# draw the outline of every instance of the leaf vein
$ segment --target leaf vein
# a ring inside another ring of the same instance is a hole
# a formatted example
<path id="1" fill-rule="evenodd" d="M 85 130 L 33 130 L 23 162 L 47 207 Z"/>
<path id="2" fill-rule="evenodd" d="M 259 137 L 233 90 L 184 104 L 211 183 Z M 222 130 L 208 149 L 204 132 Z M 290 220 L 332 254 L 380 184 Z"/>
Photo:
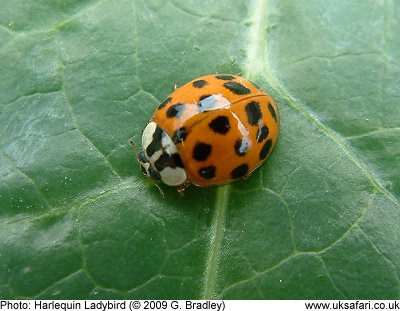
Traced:
<path id="1" fill-rule="evenodd" d="M 73 276 L 81 272 L 85 272 L 81 269 L 79 269 L 77 270 L 72 272 L 58 280 L 53 283 L 33 296 L 32 295 L 32 299 L 38 299 L 39 296 L 51 288 Z"/>
<path id="2" fill-rule="evenodd" d="M 400 127 L 396 127 L 392 128 L 380 128 L 364 133 L 358 135 L 348 136 L 346 138 L 347 140 L 351 140 L 356 139 L 368 137 L 376 135 L 384 134 L 394 132 L 396 132 L 400 130 Z"/>
<path id="3" fill-rule="evenodd" d="M 0 148 L 0 151 L 3 155 L 3 157 L 10 165 L 12 167 L 31 183 L 33 187 L 43 201 L 46 205 L 47 207 L 51 208 L 52 206 L 46 197 L 39 188 L 35 180 L 32 178 L 21 169 L 10 156 L 6 153 Z"/>
<path id="4" fill-rule="evenodd" d="M 242 284 L 255 281 L 257 278 L 274 270 L 278 268 L 284 264 L 289 262 L 297 257 L 305 255 L 313 255 L 313 253 L 294 252 L 288 256 L 282 259 L 270 267 L 264 270 L 258 272 L 254 275 L 253 276 L 231 284 L 222 290 L 221 295 L 220 293 L 220 298 L 223 298 L 224 293 L 225 293 L 236 286 Z"/>
<path id="5" fill-rule="evenodd" d="M 316 257 L 320 262 L 322 265 L 323 269 L 324 269 L 329 280 L 334 288 L 343 298 L 344 299 L 350 299 L 344 293 L 336 284 L 332 278 L 331 274 L 330 274 L 329 270 L 328 270 L 324 260 L 323 259 L 320 255 L 317 255 Z"/>
<path id="6" fill-rule="evenodd" d="M 353 162 L 357 166 L 360 171 L 369 181 L 374 188 L 381 193 L 391 201 L 398 207 L 400 207 L 398 200 L 382 185 L 375 175 L 368 171 L 365 165 L 354 153 L 345 142 L 345 138 L 341 137 L 331 129 L 326 126 L 304 106 L 296 101 L 283 87 L 278 81 L 269 65 L 266 61 L 266 74 L 270 79 L 270 83 L 282 98 L 286 98 L 289 105 L 291 106 L 310 122 L 320 129 L 323 134 L 339 147 L 349 160 Z"/>
<path id="7" fill-rule="evenodd" d="M 358 227 L 359 229 L 362 234 L 365 238 L 371 245 L 372 247 L 388 264 L 393 269 L 396 280 L 398 287 L 398 292 L 400 292 L 400 281 L 396 266 L 388 256 L 382 252 L 379 248 L 365 232 L 359 225 Z"/>
<path id="8" fill-rule="evenodd" d="M 58 49 L 58 56 L 60 63 L 61 68 L 62 84 L 62 93 L 65 99 L 67 106 L 67 108 L 71 116 L 71 119 L 74 126 L 81 134 L 90 144 L 98 153 L 103 159 L 108 167 L 109 167 L 112 173 L 120 180 L 122 180 L 121 176 L 118 174 L 107 157 L 94 143 L 84 132 L 80 127 L 75 117 L 75 115 L 74 110 L 72 106 L 71 101 L 68 96 L 65 86 L 65 66 L 62 60 L 61 52 L 59 48 Z M 59 46 L 58 40 L 56 38 L 57 44 Z"/>
<path id="9" fill-rule="evenodd" d="M 376 193 L 373 193 L 371 196 L 370 202 L 361 210 L 359 214 L 355 220 L 343 233 L 339 238 L 332 243 L 326 246 L 325 247 L 315 251 L 316 253 L 321 254 L 327 251 L 331 248 L 338 244 L 345 239 L 352 229 L 356 227 L 363 216 L 366 210 L 371 207 L 374 200 L 376 196 Z"/>

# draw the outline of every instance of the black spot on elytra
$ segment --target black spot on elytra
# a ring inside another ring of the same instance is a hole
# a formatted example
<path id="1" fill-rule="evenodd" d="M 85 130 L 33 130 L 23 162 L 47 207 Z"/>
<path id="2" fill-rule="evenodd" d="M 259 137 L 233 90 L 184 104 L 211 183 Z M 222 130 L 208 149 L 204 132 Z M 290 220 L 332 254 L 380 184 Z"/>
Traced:
<path id="1" fill-rule="evenodd" d="M 193 158 L 198 161 L 205 161 L 209 156 L 211 154 L 212 146 L 208 144 L 204 143 L 197 143 L 194 149 L 193 150 Z"/>
<path id="2" fill-rule="evenodd" d="M 238 139 L 235 144 L 234 148 L 237 155 L 241 156 L 245 156 L 248 151 L 249 147 L 249 144 L 247 140 L 243 139 Z"/>
<path id="3" fill-rule="evenodd" d="M 257 134 L 257 140 L 259 144 L 261 142 L 268 137 L 269 131 L 268 127 L 265 125 L 264 125 L 258 129 Z"/>
<path id="4" fill-rule="evenodd" d="M 170 97 L 166 98 L 159 106 L 158 109 L 160 110 L 164 107 L 170 102 L 171 102 L 172 98 Z"/>
<path id="5" fill-rule="evenodd" d="M 209 123 L 209 127 L 216 133 L 221 134 L 226 134 L 229 130 L 230 129 L 229 120 L 226 116 L 218 116 Z"/>
<path id="6" fill-rule="evenodd" d="M 250 92 L 250 90 L 242 84 L 237 82 L 226 82 L 225 84 L 224 82 L 224 87 L 231 91 L 233 93 L 238 95 L 242 95 L 249 94 Z"/>
<path id="7" fill-rule="evenodd" d="M 147 147 L 146 150 L 146 154 L 148 158 L 150 157 L 156 152 L 162 148 L 162 136 L 164 132 L 162 129 L 157 126 L 156 129 L 153 134 L 151 142 Z"/>
<path id="8" fill-rule="evenodd" d="M 268 108 L 272 116 L 276 122 L 278 122 L 277 120 L 277 116 L 276 112 L 274 108 L 271 104 L 272 103 L 268 103 Z"/>
<path id="9" fill-rule="evenodd" d="M 166 115 L 168 118 L 172 118 L 176 117 L 179 118 L 182 114 L 185 108 L 185 104 L 179 103 L 178 103 L 169 107 L 167 111 L 166 110 Z"/>
<path id="10" fill-rule="evenodd" d="M 188 134 L 188 133 L 185 128 L 186 127 L 182 127 L 178 129 L 174 132 L 174 133 L 172 137 L 172 141 L 176 144 L 181 143 L 185 140 Z"/>
<path id="11" fill-rule="evenodd" d="M 249 124 L 253 125 L 257 125 L 261 119 L 262 118 L 262 114 L 259 102 L 253 101 L 252 101 L 245 106 L 245 110 L 246 112 Z"/>
<path id="12" fill-rule="evenodd" d="M 201 88 L 208 84 L 207 81 L 203 80 L 197 80 L 192 83 L 193 87 L 197 88 Z"/>
<path id="13" fill-rule="evenodd" d="M 239 166 L 232 170 L 231 175 L 232 178 L 235 179 L 241 178 L 247 175 L 249 171 L 249 168 L 247 164 L 243 164 Z"/>
<path id="14" fill-rule="evenodd" d="M 264 160 L 268 155 L 271 149 L 272 145 L 272 140 L 270 139 L 268 139 L 263 146 L 260 152 L 259 157 L 260 160 Z"/>
<path id="15" fill-rule="evenodd" d="M 215 78 L 222 80 L 234 80 L 235 78 L 234 76 L 230 75 L 215 75 Z"/>
<path id="16" fill-rule="evenodd" d="M 200 168 L 198 172 L 201 177 L 205 179 L 211 179 L 215 177 L 216 166 L 209 166 L 207 167 Z"/>

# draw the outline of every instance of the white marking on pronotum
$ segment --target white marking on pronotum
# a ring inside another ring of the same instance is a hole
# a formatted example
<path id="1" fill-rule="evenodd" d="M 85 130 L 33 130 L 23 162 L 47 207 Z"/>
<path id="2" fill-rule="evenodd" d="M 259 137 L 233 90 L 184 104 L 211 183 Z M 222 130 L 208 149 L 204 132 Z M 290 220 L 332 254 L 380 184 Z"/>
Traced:
<path id="1" fill-rule="evenodd" d="M 157 124 L 156 123 L 152 121 L 153 122 L 149 122 L 145 128 L 142 135 L 142 146 L 143 150 L 147 150 L 145 149 L 149 146 L 153 139 L 153 135 L 156 130 L 157 126 Z"/>
<path id="2" fill-rule="evenodd" d="M 148 176 L 149 172 L 150 165 L 156 171 L 160 174 L 161 181 L 165 184 L 171 186 L 177 186 L 182 184 L 186 181 L 187 177 L 185 169 L 180 167 L 170 168 L 172 167 L 163 167 L 160 171 L 155 168 L 155 162 L 161 157 L 164 152 L 170 156 L 174 154 L 178 154 L 176 146 L 172 141 L 169 135 L 167 135 L 164 131 L 161 137 L 161 148 L 157 150 L 149 157 L 145 151 L 145 155 L 149 163 L 140 163 L 145 170 Z M 142 147 L 144 151 L 152 143 L 154 138 L 154 134 L 157 129 L 157 125 L 155 121 L 150 121 L 146 127 L 143 132 L 142 139 Z"/>

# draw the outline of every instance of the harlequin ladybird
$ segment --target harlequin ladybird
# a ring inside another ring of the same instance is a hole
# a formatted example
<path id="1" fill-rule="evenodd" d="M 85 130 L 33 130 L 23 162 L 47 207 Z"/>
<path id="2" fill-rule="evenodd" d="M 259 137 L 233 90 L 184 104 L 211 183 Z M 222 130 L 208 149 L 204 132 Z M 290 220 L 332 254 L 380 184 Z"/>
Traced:
<path id="1" fill-rule="evenodd" d="M 167 185 L 174 186 L 180 186 L 180 190 L 191 183 L 200 186 L 224 185 L 238 179 L 247 177 L 268 157 L 276 143 L 279 132 L 279 115 L 277 107 L 273 99 L 264 92 L 255 84 L 239 76 L 227 74 L 217 74 L 204 76 L 191 81 L 171 93 L 159 106 L 145 128 L 142 137 L 142 150 L 138 155 L 138 160 L 145 175 L 155 180 L 160 180 Z"/>

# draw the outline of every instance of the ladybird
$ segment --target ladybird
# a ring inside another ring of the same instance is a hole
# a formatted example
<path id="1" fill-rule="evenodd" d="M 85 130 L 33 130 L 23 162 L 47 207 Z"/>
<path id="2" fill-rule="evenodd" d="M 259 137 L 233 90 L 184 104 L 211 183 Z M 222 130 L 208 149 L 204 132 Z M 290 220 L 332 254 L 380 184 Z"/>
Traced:
<path id="1" fill-rule="evenodd" d="M 143 174 L 154 180 L 159 180 L 170 186 L 178 186 L 180 191 L 190 184 L 204 187 L 209 186 L 227 184 L 231 182 L 248 176 L 267 159 L 276 144 L 279 133 L 279 114 L 277 106 L 272 98 L 264 92 L 255 84 L 239 76 L 228 74 L 215 74 L 197 78 L 174 90 L 159 106 L 143 131 L 142 140 L 142 151 L 137 155 Z"/>

